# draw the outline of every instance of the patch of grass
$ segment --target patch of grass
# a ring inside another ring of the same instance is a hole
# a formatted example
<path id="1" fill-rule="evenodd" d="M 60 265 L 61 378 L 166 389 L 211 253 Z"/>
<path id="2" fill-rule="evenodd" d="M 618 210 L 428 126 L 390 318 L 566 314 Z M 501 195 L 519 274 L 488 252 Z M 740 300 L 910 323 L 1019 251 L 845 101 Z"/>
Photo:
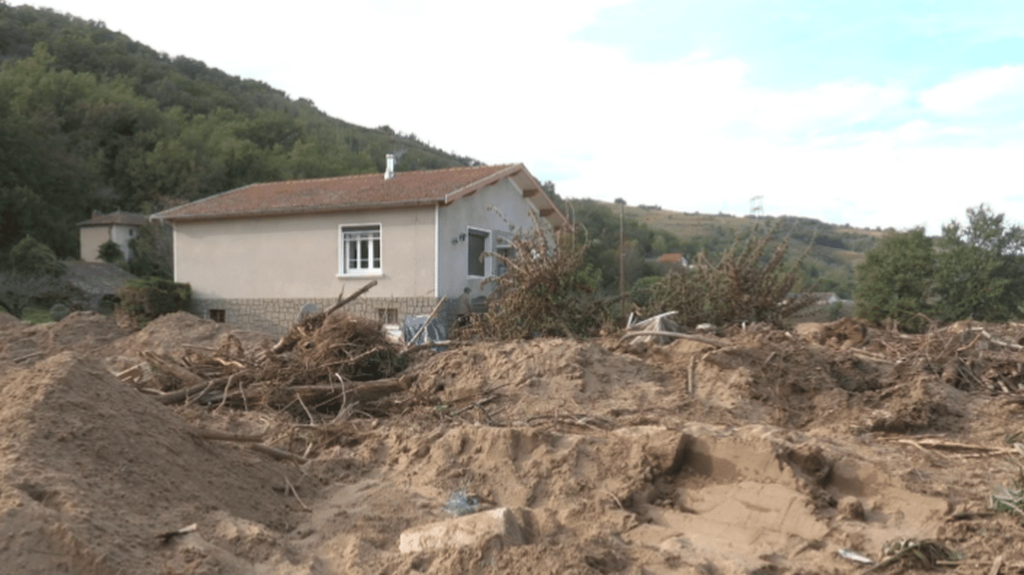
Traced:
<path id="1" fill-rule="evenodd" d="M 34 324 L 48 323 L 52 321 L 48 309 L 33 307 L 25 307 L 23 310 L 21 320 Z"/>

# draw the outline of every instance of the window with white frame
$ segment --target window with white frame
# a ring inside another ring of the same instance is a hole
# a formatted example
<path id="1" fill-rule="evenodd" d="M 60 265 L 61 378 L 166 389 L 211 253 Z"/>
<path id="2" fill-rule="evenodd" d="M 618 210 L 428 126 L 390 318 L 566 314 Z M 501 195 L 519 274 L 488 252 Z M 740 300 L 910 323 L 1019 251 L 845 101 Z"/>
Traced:
<path id="1" fill-rule="evenodd" d="M 495 231 L 495 248 L 494 250 L 496 254 L 510 260 L 516 255 L 512 243 L 512 234 Z M 493 275 L 498 276 L 503 275 L 507 270 L 506 260 L 497 257 L 493 258 Z"/>
<path id="2" fill-rule="evenodd" d="M 373 275 L 380 274 L 382 269 L 381 256 L 381 227 L 378 223 L 368 225 L 344 225 L 339 227 L 340 254 L 339 275 Z"/>
<path id="3" fill-rule="evenodd" d="M 473 276 L 486 276 L 486 268 L 485 261 L 482 255 L 487 249 L 487 243 L 489 236 L 489 231 L 470 228 L 468 231 L 468 275 Z"/>

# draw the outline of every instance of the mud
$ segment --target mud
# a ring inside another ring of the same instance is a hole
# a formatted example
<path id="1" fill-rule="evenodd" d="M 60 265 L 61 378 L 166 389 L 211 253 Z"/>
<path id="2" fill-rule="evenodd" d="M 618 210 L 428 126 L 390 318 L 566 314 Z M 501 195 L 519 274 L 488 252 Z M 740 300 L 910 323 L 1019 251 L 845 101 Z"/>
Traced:
<path id="1" fill-rule="evenodd" d="M 204 441 L 192 433 L 199 428 L 248 433 L 268 428 L 291 430 L 276 445 L 293 450 L 314 443 L 314 431 L 287 413 L 162 405 L 112 374 L 138 363 L 143 350 L 180 358 L 186 346 L 215 348 L 230 332 L 251 347 L 269 345 L 269 338 L 178 313 L 132 333 L 95 314 L 73 314 L 59 323 L 32 327 L 0 316 L 0 561 L 11 573 L 323 573 L 852 573 L 866 568 L 839 556 L 842 548 L 880 561 L 894 542 L 929 541 L 957 553 L 943 571 L 987 574 L 998 556 L 1004 573 L 1022 572 L 1024 561 L 1020 516 L 988 510 L 988 498 L 998 484 L 1013 486 L 1024 458 L 1012 445 L 1024 430 L 1015 396 L 944 379 L 937 355 L 857 324 L 804 325 L 787 332 L 755 326 L 726 335 L 720 348 L 692 341 L 624 348 L 613 339 L 578 341 L 556 339 L 471 345 L 419 355 L 403 375 L 411 384 L 383 418 L 351 410 L 325 445 L 321 428 L 313 460 L 303 465 L 276 461 L 241 444 Z M 484 538 L 477 544 L 401 553 L 398 545 L 404 531 L 450 519 L 454 494 L 477 510 L 506 509 L 517 536 Z M 984 327 L 995 341 L 1015 342 L 1016 325 Z M 875 572 L 919 571 L 921 566 L 902 561 Z M 195 523 L 197 530 L 163 540 L 159 536 Z M 961 350 L 976 339 L 966 335 L 947 348 Z M 1005 345 L 993 365 L 1010 365 Z"/>

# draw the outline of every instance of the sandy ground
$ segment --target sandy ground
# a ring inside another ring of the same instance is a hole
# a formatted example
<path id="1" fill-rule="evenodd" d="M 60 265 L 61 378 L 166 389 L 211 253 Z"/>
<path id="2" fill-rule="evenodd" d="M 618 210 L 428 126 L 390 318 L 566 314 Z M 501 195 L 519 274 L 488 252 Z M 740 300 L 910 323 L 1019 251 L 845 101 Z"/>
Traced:
<path id="1" fill-rule="evenodd" d="M 881 561 L 914 544 L 933 568 L 955 573 L 1024 573 L 1024 514 L 989 512 L 989 497 L 999 485 L 1012 486 L 1020 476 L 1024 455 L 1012 446 L 1024 432 L 1019 394 L 1022 326 L 996 326 L 951 328 L 930 347 L 915 347 L 923 336 L 902 337 L 846 323 L 836 326 L 804 324 L 788 332 L 758 326 L 723 335 L 721 348 L 690 340 L 626 347 L 612 339 L 577 341 L 559 339 L 479 344 L 420 354 L 404 373 L 411 390 L 393 397 L 387 416 L 351 410 L 328 437 L 287 413 L 163 405 L 112 374 L 139 363 L 144 350 L 179 358 L 187 347 L 214 348 L 231 330 L 183 313 L 161 318 L 140 331 L 124 331 L 103 315 L 76 313 L 55 324 L 31 326 L 0 314 L 0 571 L 7 573 L 155 574 L 614 573 L 640 574 L 855 573 L 870 568 L 840 556 L 840 549 Z M 402 533 L 437 522 L 463 522 L 445 510 L 455 494 L 476 503 L 477 517 L 497 508 L 516 534 L 457 542 L 454 537 L 408 553 L 401 550 Z M 198 428 L 248 434 L 286 420 L 292 431 L 277 446 L 293 451 L 318 444 L 305 465 L 278 461 L 238 443 L 206 441 L 192 433 Z M 923 572 L 922 563 L 906 552 L 874 573 Z M 981 350 L 959 370 L 942 369 L 942 357 Z M 259 333 L 233 332 L 249 348 L 269 342 Z M 159 536 L 193 524 L 196 530 L 164 539 Z"/>

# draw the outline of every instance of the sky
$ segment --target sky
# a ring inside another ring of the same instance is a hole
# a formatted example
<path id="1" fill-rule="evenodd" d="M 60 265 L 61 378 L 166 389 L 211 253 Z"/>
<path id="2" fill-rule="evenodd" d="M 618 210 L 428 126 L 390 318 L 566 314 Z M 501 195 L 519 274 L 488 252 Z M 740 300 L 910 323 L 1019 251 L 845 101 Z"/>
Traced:
<path id="1" fill-rule="evenodd" d="M 1015 224 L 1024 222 L 1024 1 L 1010 0 L 519 0 L 510 3 L 469 0 L 296 0 L 275 3 L 182 0 L 160 4 L 130 0 L 45 0 L 32 4 L 96 21 L 172 56 L 184 55 L 238 76 L 260 80 L 296 98 L 307 98 L 333 117 L 368 127 L 387 125 L 441 148 L 491 164 L 522 162 L 540 181 L 551 180 L 562 197 L 625 201 L 680 211 L 747 215 L 757 195 L 766 215 L 811 217 L 835 224 L 903 229 L 924 225 L 930 234 L 983 202 Z"/>

